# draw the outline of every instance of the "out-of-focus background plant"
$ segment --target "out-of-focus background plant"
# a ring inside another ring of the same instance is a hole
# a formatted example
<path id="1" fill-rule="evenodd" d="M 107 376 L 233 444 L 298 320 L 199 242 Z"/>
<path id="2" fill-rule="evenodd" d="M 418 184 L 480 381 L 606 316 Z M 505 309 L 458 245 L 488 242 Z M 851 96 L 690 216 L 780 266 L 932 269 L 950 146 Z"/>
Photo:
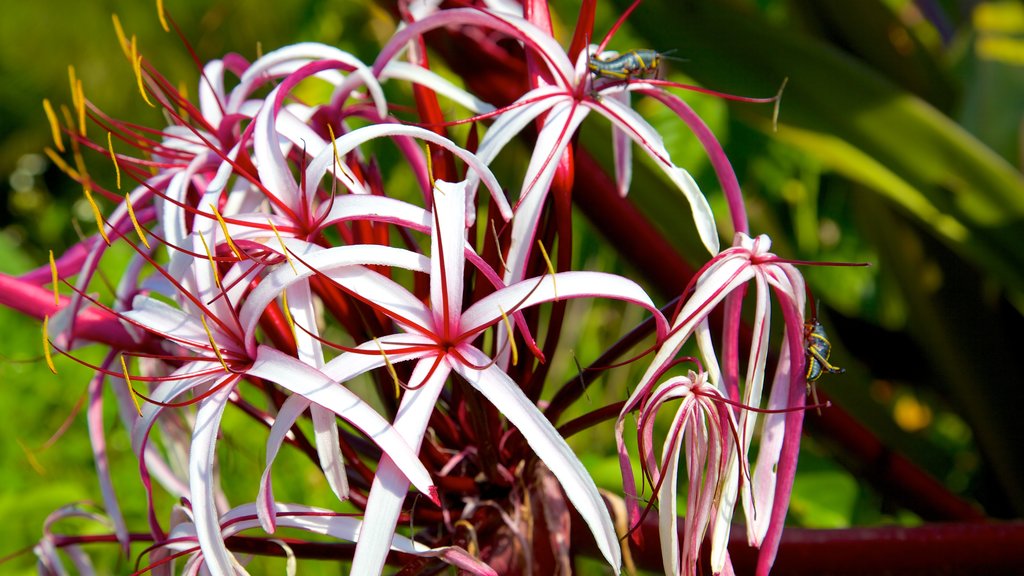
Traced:
<path id="1" fill-rule="evenodd" d="M 789 78 L 776 130 L 769 109 L 696 95 L 685 95 L 721 139 L 742 183 L 754 231 L 771 234 L 775 253 L 797 260 L 871 262 L 871 268 L 804 267 L 818 302 L 818 319 L 829 328 L 834 362 L 847 370 L 843 376 L 824 376 L 818 387 L 837 407 L 809 414 L 789 519 L 793 526 L 829 528 L 1024 517 L 1024 434 L 1018 413 L 1024 402 L 1020 349 L 1024 341 L 1024 13 L 1021 3 L 956 0 L 689 0 L 645 3 L 630 17 L 609 48 L 673 50 L 669 76 L 729 93 L 769 97 Z M 174 81 L 194 82 L 197 67 L 178 38 L 161 30 L 151 5 L 118 0 L 100 4 L 43 0 L 7 6 L 0 24 L 0 272 L 17 274 L 46 262 L 48 248 L 56 252 L 78 240 L 75 224 L 95 230 L 80 187 L 60 173 L 41 152 L 51 142 L 41 99 L 69 100 L 65 67 L 73 63 L 91 101 L 125 119 L 159 125 L 159 116 L 140 99 L 109 22 L 113 11 L 140 37 L 147 59 Z M 42 363 L 38 322 L 0 308 L 5 337 L 0 368 L 4 399 L 0 404 L 0 518 L 1 555 L 35 543 L 46 515 L 68 502 L 99 499 L 82 415 L 63 426 L 84 394 L 88 372 L 65 360 L 54 378 Z M 273 4 L 168 0 L 166 4 L 201 60 L 235 51 L 250 57 L 300 39 L 335 44 L 370 61 L 396 25 L 384 3 L 284 1 Z M 678 222 L 690 222 L 688 208 L 654 168 L 638 161 L 630 199 L 683 254 L 702 255 L 696 237 L 680 236 Z M 675 162 L 690 169 L 721 216 L 725 203 L 704 153 L 690 133 L 651 102 L 639 102 L 640 111 L 658 127 Z M 600 487 L 620 487 L 612 437 L 573 442 Z M 586 124 L 580 143 L 607 167 L 612 164 L 606 124 Z M 594 258 L 617 259 L 598 229 L 580 244 Z M 130 465 L 114 480 L 127 503 L 142 493 Z M 629 2 L 618 0 L 600 6 L 595 30 L 606 30 Z M 577 2 L 559 3 L 555 32 L 567 41 Z M 679 292 L 687 278 L 651 278 L 649 286 L 666 298 Z M 322 480 L 296 478 L 288 491 L 325 491 Z M 30 570 L 34 560 L 28 554 L 3 565 L 3 571 Z M 260 453 L 240 453 L 228 465 L 258 467 Z M 132 459 L 128 438 L 113 435 L 110 449 Z M 446 63 L 455 70 L 475 63 L 464 58 Z M 125 514 L 140 518 L 145 509 L 140 505 Z"/>

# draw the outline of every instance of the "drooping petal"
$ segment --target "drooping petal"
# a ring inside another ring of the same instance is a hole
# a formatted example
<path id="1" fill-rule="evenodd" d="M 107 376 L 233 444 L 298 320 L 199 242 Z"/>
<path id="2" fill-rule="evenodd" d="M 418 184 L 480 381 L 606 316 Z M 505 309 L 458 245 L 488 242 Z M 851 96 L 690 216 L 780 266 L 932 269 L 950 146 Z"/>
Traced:
<path id="1" fill-rule="evenodd" d="M 189 478 L 192 507 L 198 541 L 209 569 L 213 574 L 232 574 L 234 564 L 231 553 L 227 549 L 220 531 L 219 514 L 216 508 L 214 489 L 215 489 L 214 464 L 216 457 L 216 441 L 220 426 L 220 421 L 228 399 L 233 391 L 233 386 L 223 386 L 222 388 L 200 402 L 195 421 L 189 460 Z"/>

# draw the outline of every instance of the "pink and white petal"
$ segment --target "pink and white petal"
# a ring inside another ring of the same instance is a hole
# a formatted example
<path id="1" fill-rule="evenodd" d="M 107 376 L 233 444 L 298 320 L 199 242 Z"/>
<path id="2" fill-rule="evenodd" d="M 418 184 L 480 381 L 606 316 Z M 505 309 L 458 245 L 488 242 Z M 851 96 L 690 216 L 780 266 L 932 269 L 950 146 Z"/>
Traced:
<path id="1" fill-rule="evenodd" d="M 505 280 L 508 285 L 524 279 L 527 261 L 534 246 L 536 230 L 542 209 L 560 160 L 576 131 L 589 112 L 588 108 L 578 105 L 574 99 L 552 107 L 537 138 L 515 211 L 509 248 L 505 259 L 507 266 Z"/>
<path id="2" fill-rule="evenodd" d="M 268 193 L 275 195 L 282 204 L 294 210 L 298 210 L 299 187 L 285 158 L 282 146 L 290 145 L 289 140 L 277 127 L 277 111 L 273 105 L 282 87 L 278 86 L 267 97 L 264 104 L 255 118 L 255 125 L 253 135 L 253 157 L 261 183 Z"/>
<path id="3" fill-rule="evenodd" d="M 564 50 L 552 36 L 546 33 L 524 19 L 506 14 L 499 14 L 477 8 L 456 8 L 437 12 L 405 27 L 392 36 L 388 43 L 379 53 L 372 68 L 378 75 L 387 64 L 407 48 L 409 41 L 433 29 L 454 25 L 471 25 L 496 30 L 525 43 L 537 52 L 563 90 L 571 89 L 570 83 L 573 76 L 573 67 Z"/>
<path id="4" fill-rule="evenodd" d="M 221 418 L 228 402 L 228 398 L 233 391 L 233 386 L 225 386 L 200 402 L 195 418 L 189 461 L 189 473 L 191 502 L 197 537 L 208 569 L 215 574 L 233 574 L 235 564 L 220 532 L 219 516 L 215 502 L 215 480 L 214 469 L 216 457 L 216 443 Z"/>
<path id="5" fill-rule="evenodd" d="M 266 445 L 265 467 L 261 478 L 255 507 L 260 526 L 269 534 L 275 533 L 276 528 L 275 501 L 273 494 L 271 475 L 272 465 L 285 439 L 289 434 L 292 427 L 311 402 L 303 396 L 295 394 L 288 397 L 282 405 L 274 419 Z"/>
<path id="6" fill-rule="evenodd" d="M 457 348 L 468 364 L 457 363 L 453 366 L 454 370 L 487 399 L 520 431 L 530 446 L 560 482 L 568 498 L 589 527 L 595 538 L 598 548 L 617 574 L 621 567 L 621 552 L 617 535 L 608 510 L 588 472 L 559 433 L 543 414 L 523 393 L 518 384 L 496 366 L 490 364 L 490 360 L 482 351 L 467 345 Z M 475 366 L 489 366 L 480 371 Z"/>
<path id="7" fill-rule="evenodd" d="M 485 114 L 495 110 L 494 106 L 481 100 L 471 93 L 455 85 L 435 72 L 418 65 L 398 60 L 393 60 L 387 64 L 381 73 L 380 80 L 398 79 L 414 83 L 425 87 L 449 99 L 476 114 Z"/>
<path id="8" fill-rule="evenodd" d="M 198 86 L 199 107 L 202 116 L 211 126 L 219 126 L 223 118 L 223 112 L 226 100 L 224 77 L 225 66 L 221 59 L 209 61 L 203 68 L 202 79 Z"/>
<path id="9" fill-rule="evenodd" d="M 423 493 L 430 494 L 435 488 L 429 473 L 419 460 L 417 454 L 395 429 L 371 406 L 323 372 L 277 350 L 266 346 L 260 346 L 255 361 L 247 374 L 267 379 L 332 411 L 363 432 L 387 454 L 393 457 L 406 477 Z"/>
<path id="10" fill-rule="evenodd" d="M 613 124 L 612 129 L 612 142 L 616 182 L 619 194 L 624 198 L 628 193 L 632 176 L 632 138 L 624 131 Z M 631 108 L 630 93 L 627 89 L 603 95 L 603 99 L 614 99 L 620 102 L 624 107 Z"/>
<path id="11" fill-rule="evenodd" d="M 433 224 L 431 234 L 431 253 L 430 294 L 435 330 L 445 338 L 454 337 L 457 333 L 462 306 L 466 239 L 466 182 L 452 183 L 439 180 L 434 183 Z"/>
<path id="12" fill-rule="evenodd" d="M 632 109 L 613 99 L 603 99 L 599 102 L 591 101 L 584 101 L 585 105 L 593 108 L 606 117 L 627 134 L 648 154 L 683 194 L 690 205 L 695 224 L 701 240 L 712 255 L 718 254 L 720 246 L 715 220 L 709 204 L 690 174 L 673 163 L 660 135 L 650 124 Z"/>
<path id="13" fill-rule="evenodd" d="M 333 412 L 314 404 L 311 409 L 317 452 L 323 472 L 332 490 L 340 500 L 347 500 L 349 496 L 349 487 L 343 458 L 340 449 L 339 437 L 336 417 Z M 305 329 L 294 331 L 298 357 L 302 361 L 318 369 L 324 367 L 324 360 L 322 344 L 317 338 L 319 330 L 312 293 L 308 281 L 291 285 L 287 290 L 289 311 L 292 318 Z"/>
<path id="14" fill-rule="evenodd" d="M 378 574 L 382 571 L 390 545 L 394 538 L 396 524 L 408 491 L 409 479 L 403 473 L 397 461 L 385 452 L 380 461 L 370 491 L 364 515 L 365 521 L 359 532 L 351 570 L 351 574 Z M 446 379 L 452 368 L 446 359 L 435 357 L 419 360 L 409 380 L 411 387 L 405 391 L 394 422 L 395 429 L 418 451 L 429 420 Z M 437 503 L 436 489 L 426 493 L 421 490 Z"/>
<path id="15" fill-rule="evenodd" d="M 323 218 L 321 228 L 325 228 L 334 224 L 351 220 L 370 220 L 394 224 L 418 230 L 422 232 L 429 232 L 432 225 L 431 213 L 423 208 L 400 200 L 384 196 L 351 194 L 336 196 L 331 204 L 330 209 Z"/>
<path id="16" fill-rule="evenodd" d="M 659 509 L 659 536 L 662 552 L 663 568 L 666 574 L 680 574 L 680 558 L 678 524 L 677 487 L 680 461 L 680 454 L 682 450 L 683 432 L 687 418 L 684 410 L 690 407 L 684 403 L 679 409 L 673 421 L 672 429 L 667 433 L 662 453 L 667 456 L 661 480 L 662 483 L 658 493 Z"/>
<path id="17" fill-rule="evenodd" d="M 475 333 L 499 321 L 502 315 L 542 303 L 570 298 L 595 297 L 618 299 L 639 305 L 651 311 L 657 324 L 659 337 L 667 332 L 667 322 L 644 290 L 633 281 L 617 275 L 597 272 L 574 271 L 525 280 L 499 290 L 479 300 L 463 312 L 460 331 L 463 334 Z"/>
<path id="18" fill-rule="evenodd" d="M 98 373 L 91 379 L 88 388 L 88 394 L 87 421 L 91 448 L 93 452 L 94 462 L 105 509 L 114 526 L 116 536 L 122 547 L 122 551 L 127 555 L 130 542 L 126 523 L 120 509 L 120 505 L 114 488 L 110 472 L 110 463 L 103 417 L 103 395 L 105 375 L 102 371 Z M 104 367 L 108 369 L 114 359 L 114 354 L 110 354 L 104 362 Z"/>
<path id="19" fill-rule="evenodd" d="M 748 543 L 759 548 L 770 525 L 775 496 L 779 459 L 786 430 L 786 413 L 773 413 L 764 415 L 759 451 L 748 494 L 744 494 L 744 506 L 747 519 L 747 531 Z M 790 352 L 787 340 L 783 340 L 781 347 L 777 366 L 767 407 L 771 410 L 779 410 L 788 408 L 790 375 Z"/>

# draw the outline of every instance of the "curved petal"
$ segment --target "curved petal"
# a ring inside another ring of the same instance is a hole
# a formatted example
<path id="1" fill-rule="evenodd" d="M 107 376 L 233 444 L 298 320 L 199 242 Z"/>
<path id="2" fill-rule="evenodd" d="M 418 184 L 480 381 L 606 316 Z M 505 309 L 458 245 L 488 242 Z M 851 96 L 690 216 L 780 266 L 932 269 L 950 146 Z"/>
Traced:
<path id="1" fill-rule="evenodd" d="M 659 133 L 644 119 L 632 109 L 613 99 L 608 98 L 597 101 L 583 101 L 585 105 L 593 108 L 606 117 L 627 134 L 649 155 L 684 195 L 690 205 L 697 231 L 702 241 L 712 255 L 719 254 L 720 243 L 714 217 L 709 204 L 690 174 L 672 162 Z"/>
<path id="2" fill-rule="evenodd" d="M 538 304 L 569 298 L 596 297 L 619 299 L 637 304 L 651 311 L 655 318 L 659 337 L 667 332 L 667 322 L 645 291 L 631 280 L 612 274 L 596 272 L 562 272 L 523 281 L 499 290 L 479 300 L 463 312 L 460 333 L 464 335 L 475 334 L 500 320 L 504 314 Z"/>
<path id="3" fill-rule="evenodd" d="M 216 459 L 216 441 L 221 418 L 229 397 L 233 390 L 233 386 L 225 386 L 202 401 L 196 414 L 189 459 L 189 478 L 192 508 L 198 541 L 209 569 L 213 574 L 233 574 L 234 561 L 224 542 L 220 529 L 219 518 L 214 495 L 214 463 Z"/>

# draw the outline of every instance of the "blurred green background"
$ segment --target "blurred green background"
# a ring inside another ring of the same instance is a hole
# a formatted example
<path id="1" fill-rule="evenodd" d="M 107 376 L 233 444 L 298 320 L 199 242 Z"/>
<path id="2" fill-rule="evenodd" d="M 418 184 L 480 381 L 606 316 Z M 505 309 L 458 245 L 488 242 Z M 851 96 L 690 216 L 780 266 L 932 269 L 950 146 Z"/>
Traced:
<path id="1" fill-rule="evenodd" d="M 743 184 L 754 232 L 771 234 L 776 254 L 796 260 L 871 263 L 871 268 L 804 267 L 834 347 L 832 358 L 847 374 L 822 378 L 819 388 L 882 440 L 887 452 L 904 456 L 989 517 L 1024 517 L 1024 435 L 1016 414 L 1024 402 L 1024 377 L 1019 366 L 1024 324 L 1024 131 L 1024 8 L 1020 3 L 944 0 L 692 0 L 643 3 L 608 47 L 675 50 L 669 78 L 747 96 L 771 96 L 788 77 L 777 130 L 771 127 L 771 109 L 686 94 L 725 145 Z M 79 188 L 40 153 L 51 141 L 41 102 L 70 103 L 66 66 L 74 65 L 88 98 L 113 116 L 152 126 L 162 126 L 161 114 L 142 103 L 109 21 L 115 11 L 146 57 L 173 82 L 183 81 L 194 98 L 197 68 L 177 36 L 161 31 L 153 3 L 39 1 L 8 6 L 0 25 L 0 244 L 0 272 L 19 273 L 45 263 L 48 249 L 58 252 L 78 239 L 72 221 L 91 231 Z M 58 359 L 59 376 L 53 377 L 40 362 L 39 324 L 2 309 L 0 319 L 7 335 L 0 375 L 8 399 L 0 403 L 0 516 L 0 556 L 37 542 L 46 515 L 66 503 L 99 499 L 82 414 L 52 446 L 46 444 L 83 396 L 90 374 L 65 359 Z M 235 51 L 249 58 L 298 39 L 336 44 L 369 61 L 394 26 L 385 10 L 372 3 L 283 0 L 269 7 L 261 3 L 167 0 L 166 5 L 201 61 Z M 922 512 L 871 477 L 879 463 L 865 461 L 817 423 L 811 413 L 790 516 L 795 525 L 826 527 L 921 522 Z M 679 121 L 649 101 L 637 106 L 660 129 L 676 162 L 693 172 L 721 218 L 725 206 L 703 151 Z M 675 232 L 689 211 L 653 169 L 640 162 L 631 198 L 688 254 L 702 254 Z M 142 507 L 129 504 L 140 491 L 125 437 L 115 431 L 110 444 L 130 518 L 141 520 Z M 583 458 L 602 486 L 619 485 L 610 436 Z M 585 125 L 583 145 L 610 165 L 606 125 L 598 121 Z M 599 40 L 628 1 L 601 2 L 595 35 Z M 578 2 L 560 2 L 557 7 L 563 44 L 567 44 Z M 5 574 L 31 570 L 32 557 L 24 554 L 0 567 Z M 573 441 L 592 448 L 596 435 L 582 435 Z M 315 484 L 315 477 L 293 485 L 297 494 Z M 239 455 L 247 468 L 258 453 Z"/>

